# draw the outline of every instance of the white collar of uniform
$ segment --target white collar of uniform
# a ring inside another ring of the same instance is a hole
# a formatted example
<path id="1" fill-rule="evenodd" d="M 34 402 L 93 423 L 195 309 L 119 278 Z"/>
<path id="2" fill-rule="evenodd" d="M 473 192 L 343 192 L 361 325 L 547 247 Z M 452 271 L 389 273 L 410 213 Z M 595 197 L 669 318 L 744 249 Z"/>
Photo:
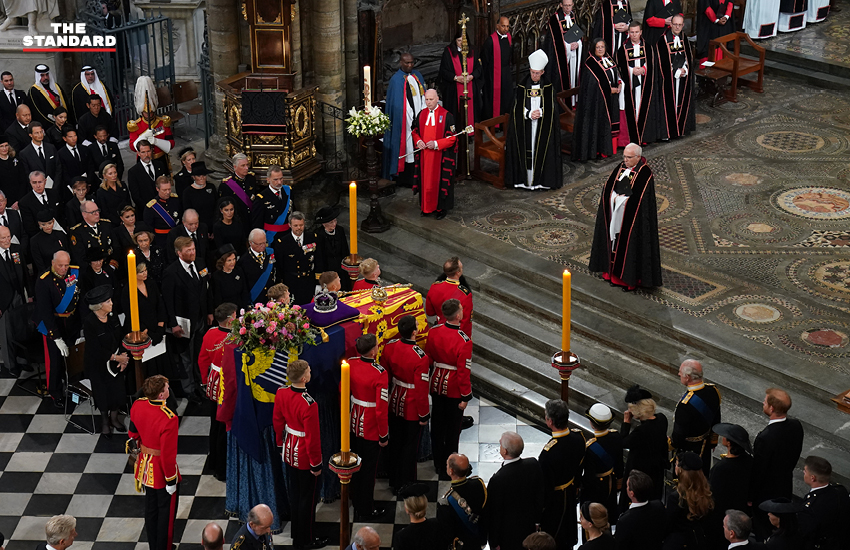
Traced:
<path id="1" fill-rule="evenodd" d="M 257 252 L 252 248 L 249 247 L 251 252 L 255 257 L 259 258 L 262 253 L 264 253 L 264 251 Z"/>
<path id="2" fill-rule="evenodd" d="M 742 541 L 729 544 L 728 549 L 730 550 L 733 548 L 742 546 L 747 545 L 749 544 L 749 540 L 744 540 L 746 541 Z"/>
<path id="3" fill-rule="evenodd" d="M 515 458 L 504 460 L 502 466 L 504 466 L 518 461 L 522 458 L 521 457 L 517 457 Z"/>
<path id="4" fill-rule="evenodd" d="M 823 488 L 828 487 L 829 484 L 828 483 L 818 487 L 812 487 L 808 492 L 810 493 Z"/>
<path id="5" fill-rule="evenodd" d="M 691 385 L 687 386 L 688 391 L 697 391 L 702 389 L 705 387 L 705 383 L 701 381 L 701 383 L 695 385 Z"/>
<path id="6" fill-rule="evenodd" d="M 567 429 L 559 431 L 553 431 L 552 433 L 552 437 L 555 438 L 562 437 L 568 434 L 569 434 L 570 430 L 568 427 Z"/>
<path id="7" fill-rule="evenodd" d="M 496 32 L 500 39 L 502 38 L 506 38 L 507 36 L 507 34 L 502 34 L 497 31 Z"/>
<path id="8" fill-rule="evenodd" d="M 282 193 L 282 186 L 281 189 L 276 190 L 270 185 L 269 184 L 269 188 L 272 193 L 278 194 Z"/>
<path id="9" fill-rule="evenodd" d="M 787 417 L 783 417 L 781 418 L 773 419 L 769 420 L 768 425 L 770 425 L 776 423 L 783 422 L 785 421 Z"/>
<path id="10" fill-rule="evenodd" d="M 609 430 L 607 429 L 603 431 L 594 431 L 594 436 L 597 437 L 602 437 L 608 434 L 609 432 Z"/>
<path id="11" fill-rule="evenodd" d="M 636 508 L 644 506 L 648 504 L 648 500 L 644 502 L 634 503 L 630 503 L 629 508 L 630 509 Z"/>

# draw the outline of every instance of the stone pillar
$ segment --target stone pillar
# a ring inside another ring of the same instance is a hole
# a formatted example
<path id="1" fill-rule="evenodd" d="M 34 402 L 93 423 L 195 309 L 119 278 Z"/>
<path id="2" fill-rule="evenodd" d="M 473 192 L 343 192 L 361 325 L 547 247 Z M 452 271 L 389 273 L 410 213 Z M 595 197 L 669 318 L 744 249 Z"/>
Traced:
<path id="1" fill-rule="evenodd" d="M 298 0 L 298 17 L 300 21 L 301 47 L 301 66 L 303 71 L 302 86 L 312 85 L 315 84 L 315 72 L 313 62 L 313 35 L 312 16 L 314 4 L 314 0 Z"/>
<path id="2" fill-rule="evenodd" d="M 344 21 L 345 71 L 346 99 L 346 107 L 358 106 L 363 100 L 362 93 L 363 85 L 359 61 L 358 32 L 358 0 L 343 0 L 343 6 Z"/>
<path id="3" fill-rule="evenodd" d="M 218 82 L 236 74 L 240 60 L 239 51 L 239 34 L 234 31 L 235 23 L 242 20 L 239 4 L 233 0 L 207 0 L 207 16 L 210 62 L 214 82 Z M 205 160 L 221 163 L 227 155 L 224 145 L 223 135 L 225 124 L 223 109 L 224 94 L 216 87 L 214 94 L 217 134 L 211 136 L 210 148 L 205 154 Z"/>
<path id="4" fill-rule="evenodd" d="M 290 33 L 291 71 L 295 74 L 294 81 L 295 90 L 303 88 L 302 59 L 301 26 L 300 17 L 300 6 L 301 2 L 295 2 L 292 6 L 292 18 L 290 26 Z"/>
<path id="5" fill-rule="evenodd" d="M 317 100 L 337 106 L 342 107 L 345 99 L 344 60 L 342 35 L 343 31 L 342 0 L 315 0 L 312 17 L 313 29 L 313 65 L 315 69 L 315 80 L 319 88 L 317 96 Z"/>

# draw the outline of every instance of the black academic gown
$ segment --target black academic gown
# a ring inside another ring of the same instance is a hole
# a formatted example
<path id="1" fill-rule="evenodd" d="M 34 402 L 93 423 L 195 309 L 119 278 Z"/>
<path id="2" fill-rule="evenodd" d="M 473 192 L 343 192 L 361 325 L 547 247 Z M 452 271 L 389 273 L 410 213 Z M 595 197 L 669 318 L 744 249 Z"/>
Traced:
<path id="1" fill-rule="evenodd" d="M 657 50 L 654 46 L 641 39 L 638 56 L 634 57 L 634 46 L 630 40 L 617 51 L 616 60 L 624 84 L 623 91 L 625 98 L 625 113 L 631 141 L 640 144 L 645 144 L 668 138 L 660 72 Z M 636 67 L 638 62 L 648 70 L 644 76 L 633 75 L 629 78 L 629 67 Z M 640 104 L 636 115 L 636 87 L 640 84 Z"/>
<path id="2" fill-rule="evenodd" d="M 607 46 L 607 53 L 613 57 L 614 54 L 620 46 L 628 40 L 628 32 L 619 32 L 614 29 L 613 17 L 615 12 L 619 10 L 618 1 L 627 12 L 630 20 L 632 16 L 631 7 L 627 0 L 602 0 L 600 7 L 594 15 L 594 20 L 592 38 L 603 38 Z"/>
<path id="3" fill-rule="evenodd" d="M 512 38 L 510 34 L 500 39 L 498 33 L 494 33 L 486 38 L 480 49 L 480 55 L 479 59 L 481 67 L 483 84 L 482 89 L 482 103 L 481 118 L 484 120 L 497 117 L 510 111 L 514 96 L 513 91 Z M 499 100 L 499 105 L 495 105 L 497 78 L 500 87 Z M 495 52 L 493 43 L 495 39 L 499 44 L 499 52 Z"/>
<path id="4" fill-rule="evenodd" d="M 657 210 L 653 175 L 645 159 L 641 158 L 629 176 L 625 176 L 618 187 L 622 194 L 630 194 L 625 207 L 622 226 L 613 251 L 609 231 L 612 218 L 612 192 L 626 166 L 623 162 L 615 169 L 604 186 L 600 199 L 589 265 L 591 271 L 605 273 L 620 280 L 624 284 L 630 286 L 656 287 L 662 285 L 662 278 L 657 221 Z"/>
<path id="5" fill-rule="evenodd" d="M 439 71 L 440 85 L 440 92 L 444 108 L 451 113 L 456 121 L 460 121 L 464 119 L 463 115 L 464 111 L 463 103 L 460 99 L 463 94 L 463 87 L 458 94 L 458 82 L 454 82 L 454 77 L 462 75 L 462 60 L 454 41 L 443 50 Z M 474 120 L 462 125 L 458 123 L 459 128 L 480 120 L 481 108 L 481 91 L 482 73 L 480 61 L 474 50 L 470 45 L 467 60 L 467 73 L 473 76 L 473 81 L 467 84 L 468 95 L 470 99 L 469 106 L 469 113 Z"/>
<path id="6" fill-rule="evenodd" d="M 582 74 L 578 104 L 582 106 L 576 112 L 573 135 L 572 160 L 582 162 L 596 159 L 598 155 L 612 156 L 613 152 L 612 138 L 620 131 L 620 125 L 618 95 L 610 92 L 612 88 L 617 88 L 619 81 L 619 71 L 611 58 L 607 55 L 602 58 L 590 54 L 585 63 L 585 69 Z"/>
<path id="7" fill-rule="evenodd" d="M 666 11 L 665 0 L 648 0 L 644 13 L 642 31 L 642 38 L 649 44 L 656 44 L 662 35 L 669 31 L 669 27 L 665 26 L 658 27 L 649 25 L 648 20 L 652 18 L 657 18 L 663 20 L 667 18 Z M 672 4 L 672 14 L 682 14 L 683 12 L 680 0 L 670 0 L 666 3 Z"/>
<path id="8" fill-rule="evenodd" d="M 699 60 L 708 57 L 709 45 L 710 40 L 735 32 L 735 24 L 733 12 L 728 8 L 732 5 L 730 0 L 699 0 L 697 12 L 697 38 L 696 55 Z M 721 18 L 728 14 L 729 18 L 726 23 L 722 25 L 715 23 L 715 19 Z"/>
<path id="9" fill-rule="evenodd" d="M 563 38 L 564 32 L 563 27 L 564 15 L 560 7 L 549 17 L 547 39 L 544 50 L 549 60 L 546 72 L 549 80 L 555 85 L 556 93 L 570 89 L 571 76 L 567 48 Z M 583 45 L 581 57 L 577 60 L 575 85 L 580 87 L 580 77 L 587 55 L 587 46 Z M 577 25 L 577 16 L 574 11 L 571 15 L 573 25 Z"/>
<path id="10" fill-rule="evenodd" d="M 674 44 L 676 39 L 669 28 L 656 44 L 659 60 L 659 72 L 662 78 L 667 131 L 670 138 L 685 136 L 696 129 L 696 106 L 694 101 L 695 79 L 695 72 L 698 67 L 695 65 L 692 46 L 683 32 L 678 47 Z M 688 74 L 678 80 L 679 85 L 677 92 L 675 73 L 686 65 Z"/>
<path id="11" fill-rule="evenodd" d="M 554 85 L 541 80 L 539 89 L 532 88 L 530 74 L 516 89 L 507 136 L 505 184 L 512 186 L 529 184 L 527 170 L 534 169 L 533 186 L 541 186 L 548 189 L 559 189 L 563 183 L 560 140 L 559 110 L 556 102 Z M 525 115 L 531 113 L 531 94 L 539 93 L 542 98 L 540 106 L 544 114 L 538 121 L 534 143 L 532 143 L 532 120 Z M 534 163 L 531 167 L 531 150 L 534 151 Z"/>

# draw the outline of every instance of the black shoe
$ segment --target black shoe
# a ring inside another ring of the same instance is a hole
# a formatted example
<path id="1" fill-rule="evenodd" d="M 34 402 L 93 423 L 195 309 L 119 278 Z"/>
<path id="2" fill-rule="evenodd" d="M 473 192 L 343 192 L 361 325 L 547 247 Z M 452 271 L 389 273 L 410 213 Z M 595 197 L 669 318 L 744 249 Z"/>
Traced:
<path id="1" fill-rule="evenodd" d="M 421 211 L 420 214 L 421 217 L 425 217 L 429 216 L 429 214 Z"/>
<path id="2" fill-rule="evenodd" d="M 110 423 L 114 430 L 115 431 L 119 433 L 127 433 L 127 429 L 124 425 L 124 424 L 119 421 L 120 422 L 110 422 Z"/>
<path id="3" fill-rule="evenodd" d="M 463 416 L 462 418 L 462 422 L 461 426 L 462 430 L 464 430 L 470 428 L 474 425 L 474 419 L 470 416 Z"/>
<path id="4" fill-rule="evenodd" d="M 54 406 L 58 409 L 64 410 L 65 408 L 65 403 L 64 399 L 60 398 L 53 398 L 53 402 Z"/>
<path id="5" fill-rule="evenodd" d="M 437 220 L 441 220 L 445 218 L 447 214 L 448 213 L 444 210 L 437 212 L 436 218 Z"/>
<path id="6" fill-rule="evenodd" d="M 304 545 L 294 545 L 295 548 L 299 550 L 312 550 L 322 548 L 328 544 L 329 540 L 328 538 L 319 538 L 317 537 L 310 542 Z"/>
<path id="7" fill-rule="evenodd" d="M 386 511 L 382 508 L 376 508 L 370 512 L 364 513 L 355 513 L 355 522 L 364 522 L 372 520 L 382 516 Z"/>

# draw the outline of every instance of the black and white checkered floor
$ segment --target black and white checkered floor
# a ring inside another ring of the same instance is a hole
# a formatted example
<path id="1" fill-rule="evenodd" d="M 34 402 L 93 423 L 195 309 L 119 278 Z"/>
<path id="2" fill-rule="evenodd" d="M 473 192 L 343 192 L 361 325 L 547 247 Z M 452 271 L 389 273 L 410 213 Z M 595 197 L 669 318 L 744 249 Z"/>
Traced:
<path id="1" fill-rule="evenodd" d="M 76 550 L 99 549 L 122 550 L 147 549 L 143 515 L 143 497 L 134 490 L 132 470 L 124 453 L 125 435 L 116 433 L 111 439 L 85 433 L 68 423 L 50 401 L 33 396 L 16 386 L 13 379 L 0 377 L 0 530 L 7 538 L 6 550 L 32 550 L 38 542 L 44 541 L 44 526 L 49 516 L 66 513 L 77 517 L 78 538 L 72 547 Z M 216 480 L 206 466 L 209 420 L 203 411 L 181 399 L 178 413 L 181 417 L 178 462 L 183 478 L 177 515 L 175 538 L 181 549 L 199 548 L 202 527 L 211 520 L 224 526 L 228 542 L 239 528 L 239 523 L 225 516 L 225 484 Z M 487 480 L 501 465 L 498 441 L 504 431 L 517 431 L 525 440 L 525 456 L 537 456 L 549 438 L 547 434 L 506 413 L 484 399 L 474 399 L 466 411 L 477 423 L 461 435 L 460 451 L 468 456 L 476 474 Z M 383 547 L 390 547 L 393 533 L 409 523 L 402 506 L 389 491 L 386 480 L 377 480 L 376 499 L 388 512 L 370 525 L 380 534 Z M 317 534 L 331 538 L 331 549 L 339 540 L 339 505 L 339 501 L 317 506 Z M 448 487 L 448 482 L 438 482 L 431 462 L 419 464 L 419 478 L 432 486 L 429 495 L 429 517 L 436 513 L 436 497 Z M 291 545 L 290 530 L 287 524 L 282 533 L 274 537 L 276 548 Z"/>

